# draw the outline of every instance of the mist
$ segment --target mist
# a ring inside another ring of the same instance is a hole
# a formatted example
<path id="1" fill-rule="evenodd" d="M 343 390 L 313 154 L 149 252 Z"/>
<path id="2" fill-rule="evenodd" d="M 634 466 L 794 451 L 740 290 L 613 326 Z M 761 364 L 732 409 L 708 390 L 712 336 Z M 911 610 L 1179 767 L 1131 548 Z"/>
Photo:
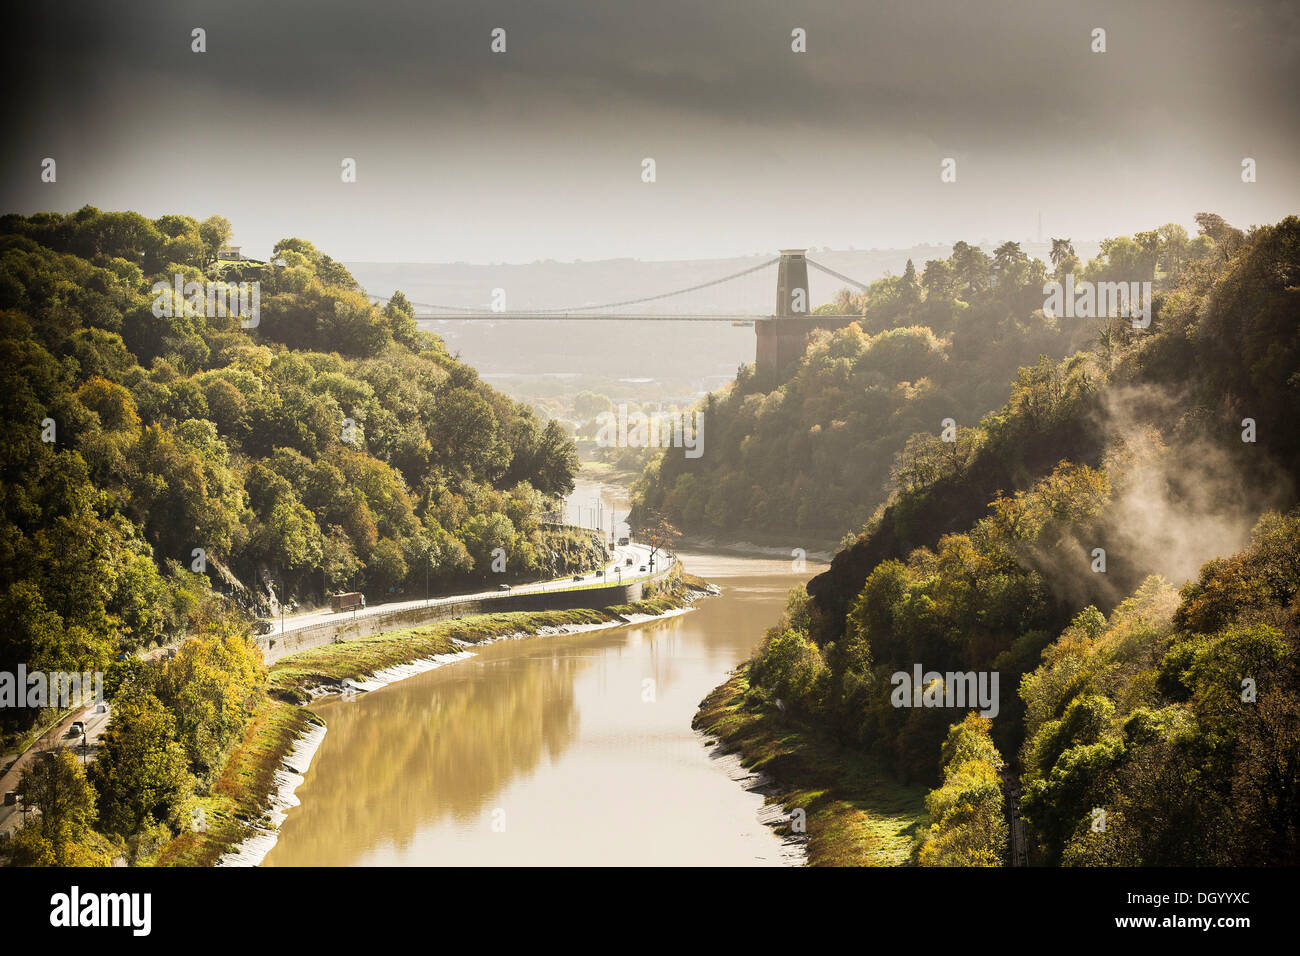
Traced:
<path id="1" fill-rule="evenodd" d="M 1030 562 L 1052 582 L 1053 589 L 1079 604 L 1101 601 L 1108 608 L 1120 603 L 1148 574 L 1160 575 L 1176 587 L 1196 578 L 1205 562 L 1236 553 L 1246 547 L 1261 512 L 1285 508 L 1295 497 L 1290 478 L 1251 443 L 1242 442 L 1231 420 L 1195 403 L 1194 398 L 1142 384 L 1107 388 L 1094 426 L 1104 430 L 1108 446 L 1102 464 L 1111 481 L 1110 497 L 1095 520 L 1074 526 L 1055 546 L 1035 548 Z M 1096 548 L 1105 549 L 1105 573 L 1093 570 Z"/>

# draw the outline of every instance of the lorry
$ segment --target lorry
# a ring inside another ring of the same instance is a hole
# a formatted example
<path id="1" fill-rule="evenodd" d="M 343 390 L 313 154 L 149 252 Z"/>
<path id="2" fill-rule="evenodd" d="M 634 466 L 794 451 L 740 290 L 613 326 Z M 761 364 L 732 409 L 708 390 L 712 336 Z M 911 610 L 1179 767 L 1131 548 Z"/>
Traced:
<path id="1" fill-rule="evenodd" d="M 356 609 L 364 606 L 364 598 L 360 592 L 348 592 L 344 593 L 336 593 L 331 596 L 331 607 L 333 611 L 338 612 Z"/>

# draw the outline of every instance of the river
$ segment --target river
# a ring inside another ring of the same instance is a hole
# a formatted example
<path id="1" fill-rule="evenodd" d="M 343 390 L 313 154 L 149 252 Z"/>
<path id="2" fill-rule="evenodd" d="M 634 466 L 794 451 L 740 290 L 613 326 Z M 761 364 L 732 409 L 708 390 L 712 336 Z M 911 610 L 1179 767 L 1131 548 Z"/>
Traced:
<path id="1" fill-rule="evenodd" d="M 264 865 L 780 865 L 788 860 L 778 838 L 755 818 L 764 800 L 733 781 L 690 725 L 700 700 L 746 657 L 779 615 L 788 589 L 821 570 L 817 565 L 793 574 L 789 560 L 682 553 L 685 568 L 723 587 L 723 595 L 703 599 L 688 614 L 577 635 L 501 641 L 478 649 L 476 656 L 345 701 L 335 698 L 313 705 L 329 729 L 297 793 L 302 805 L 291 810 Z"/>

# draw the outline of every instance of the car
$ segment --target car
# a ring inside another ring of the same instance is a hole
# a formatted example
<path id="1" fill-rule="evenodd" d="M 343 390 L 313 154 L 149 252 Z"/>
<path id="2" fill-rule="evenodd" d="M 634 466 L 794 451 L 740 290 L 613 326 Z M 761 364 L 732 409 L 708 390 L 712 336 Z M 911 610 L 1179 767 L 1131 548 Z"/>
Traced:
<path id="1" fill-rule="evenodd" d="M 73 722 L 70 726 L 68 733 L 68 736 L 73 737 L 80 737 L 84 735 L 85 731 L 85 726 L 83 721 L 78 720 Z"/>
<path id="2" fill-rule="evenodd" d="M 574 581 L 583 581 L 583 574 L 576 574 L 572 576 Z"/>
<path id="3" fill-rule="evenodd" d="M 634 562 L 633 563 L 633 559 L 629 557 L 630 558 L 627 558 L 625 562 L 625 566 L 632 566 Z"/>
<path id="4" fill-rule="evenodd" d="M 640 573 L 641 572 L 645 572 L 647 569 L 645 565 L 641 565 L 639 568 Z"/>
<path id="5" fill-rule="evenodd" d="M 498 585 L 497 591 L 511 591 L 511 585 L 504 583 Z"/>
<path id="6" fill-rule="evenodd" d="M 257 620 L 254 625 L 254 632 L 258 635 L 263 635 L 269 633 L 273 630 L 274 626 L 273 622 L 266 620 Z"/>
<path id="7" fill-rule="evenodd" d="M 629 546 L 630 542 L 628 537 L 620 537 L 617 542 L 618 546 L 624 547 Z"/>

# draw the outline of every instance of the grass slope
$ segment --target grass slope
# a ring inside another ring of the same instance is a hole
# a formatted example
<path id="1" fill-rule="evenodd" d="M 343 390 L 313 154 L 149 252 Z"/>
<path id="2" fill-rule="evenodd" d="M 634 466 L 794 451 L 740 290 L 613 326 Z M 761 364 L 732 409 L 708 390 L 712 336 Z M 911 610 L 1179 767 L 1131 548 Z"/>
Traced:
<path id="1" fill-rule="evenodd" d="M 367 676 L 385 668 L 432 656 L 465 650 L 459 642 L 472 644 L 507 635 L 531 633 L 563 625 L 619 623 L 627 613 L 660 614 L 685 604 L 710 587 L 702 579 L 683 574 L 673 588 L 642 601 L 620 607 L 474 615 L 419 627 L 394 630 L 363 638 L 309 649 L 277 661 L 269 670 L 269 693 L 251 719 L 239 744 L 234 748 L 210 794 L 197 798 L 194 804 L 204 812 L 205 832 L 186 832 L 166 843 L 152 859 L 140 863 L 164 866 L 212 866 L 226 853 L 234 849 L 262 820 L 275 787 L 275 774 L 299 736 L 320 718 L 298 704 L 309 699 L 308 689 Z"/>
<path id="2" fill-rule="evenodd" d="M 214 866 L 222 855 L 234 849 L 262 819 L 275 786 L 275 774 L 298 737 L 320 719 L 309 711 L 280 700 L 267 698 L 248 724 L 242 739 L 232 752 L 210 793 L 196 799 L 196 805 L 203 810 L 205 832 L 183 833 L 163 846 L 151 864 L 158 866 Z"/>
<path id="3" fill-rule="evenodd" d="M 616 622 L 620 619 L 608 610 L 575 609 L 554 611 L 518 612 L 473 615 L 426 625 L 383 632 L 371 636 L 316 647 L 282 658 L 269 669 L 270 692 L 283 699 L 301 702 L 309 700 L 308 689 L 322 685 L 337 684 L 346 678 L 355 679 L 366 677 L 382 669 L 442 654 L 455 653 L 465 650 L 456 642 L 473 643 L 508 635 L 536 631 L 550 627 Z"/>
<path id="4" fill-rule="evenodd" d="M 788 811 L 801 807 L 806 813 L 808 864 L 815 866 L 906 866 L 913 839 L 926 820 L 923 789 L 900 784 L 872 757 L 843 748 L 788 716 L 756 703 L 748 693 L 747 667 L 740 668 L 736 676 L 710 693 L 702 702 L 692 726 L 719 738 L 726 750 L 738 752 L 745 767 L 769 773 L 780 790 L 768 800 L 781 803 Z M 788 824 L 777 831 L 789 835 Z"/>

